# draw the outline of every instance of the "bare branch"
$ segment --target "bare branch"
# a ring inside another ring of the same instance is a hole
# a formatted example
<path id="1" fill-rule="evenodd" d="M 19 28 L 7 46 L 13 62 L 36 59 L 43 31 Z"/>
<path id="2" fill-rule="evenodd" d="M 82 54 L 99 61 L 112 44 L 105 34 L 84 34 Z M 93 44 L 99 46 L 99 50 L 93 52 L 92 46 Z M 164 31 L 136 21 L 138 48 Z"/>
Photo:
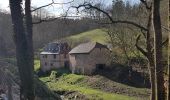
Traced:
<path id="1" fill-rule="evenodd" d="M 109 13 L 99 8 L 94 6 L 89 3 L 84 2 L 86 3 L 83 4 L 78 6 L 72 6 L 72 7 L 77 9 L 77 12 L 79 8 L 84 7 L 86 9 L 94 9 L 101 12 L 107 16 L 111 22 L 112 23 L 106 23 L 109 24 L 114 24 L 118 23 L 127 24 L 133 25 L 145 31 L 147 31 L 147 28 L 144 27 L 134 22 L 125 20 L 113 20 L 111 16 L 110 14 L 109 16 Z"/>
<path id="2" fill-rule="evenodd" d="M 49 18 L 40 19 L 36 22 L 31 23 L 34 24 L 39 24 L 45 22 L 49 22 L 54 21 L 61 18 L 70 18 L 74 17 L 72 18 L 79 17 L 81 16 L 59 16 L 61 17 Z"/>
<path id="3" fill-rule="evenodd" d="M 162 44 L 162 46 L 166 45 L 168 43 L 169 39 L 167 38 Z"/>
<path id="4" fill-rule="evenodd" d="M 136 44 L 135 45 L 138 50 L 145 56 L 148 57 L 147 52 L 138 45 L 138 42 L 141 36 L 142 35 L 138 35 L 136 40 Z"/>
<path id="5" fill-rule="evenodd" d="M 32 10 L 32 12 L 33 12 L 42 8 L 47 7 L 52 5 L 61 4 L 69 4 L 73 2 L 74 2 L 74 0 L 67 2 L 61 3 L 57 3 L 53 0 L 51 2 L 51 3 L 41 6 Z"/>
<path id="6" fill-rule="evenodd" d="M 141 32 L 143 35 L 146 40 L 146 34 L 142 29 Z"/>
<path id="7" fill-rule="evenodd" d="M 36 22 L 32 22 L 32 24 L 39 24 L 43 22 L 48 22 L 56 20 L 60 18 L 61 17 L 57 17 L 55 18 L 51 18 L 47 19 L 49 18 L 44 19 L 40 19 L 40 20 Z"/>
<path id="8" fill-rule="evenodd" d="M 53 5 L 53 1 L 52 3 L 50 3 L 46 5 L 33 9 L 31 12 L 33 12 L 42 8 Z"/>
<path id="9" fill-rule="evenodd" d="M 170 29 L 167 27 L 163 25 L 161 25 L 163 29 L 170 32 Z"/>

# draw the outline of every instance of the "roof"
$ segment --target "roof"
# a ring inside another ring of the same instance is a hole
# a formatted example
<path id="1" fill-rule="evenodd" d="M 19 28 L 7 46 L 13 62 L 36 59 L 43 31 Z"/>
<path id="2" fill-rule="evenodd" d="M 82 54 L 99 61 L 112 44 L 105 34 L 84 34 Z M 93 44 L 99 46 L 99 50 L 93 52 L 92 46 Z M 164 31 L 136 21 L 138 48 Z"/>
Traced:
<path id="1" fill-rule="evenodd" d="M 84 43 L 79 45 L 71 50 L 69 53 L 70 54 L 85 54 L 90 52 L 95 48 L 107 48 L 108 50 L 107 46 L 97 42 L 87 42 L 89 43 Z"/>
<path id="2" fill-rule="evenodd" d="M 56 42 L 58 43 L 54 42 L 52 43 L 50 43 L 46 45 L 43 49 L 43 51 L 39 54 L 60 54 L 67 53 L 71 50 L 70 49 L 67 43 L 60 43 Z"/>

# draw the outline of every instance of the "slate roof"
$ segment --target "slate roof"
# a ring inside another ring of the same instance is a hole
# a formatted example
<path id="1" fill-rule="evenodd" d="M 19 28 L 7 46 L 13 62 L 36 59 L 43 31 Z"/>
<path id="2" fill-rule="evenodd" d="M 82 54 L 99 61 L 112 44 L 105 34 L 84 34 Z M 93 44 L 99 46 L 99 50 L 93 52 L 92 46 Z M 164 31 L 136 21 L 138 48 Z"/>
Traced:
<path id="1" fill-rule="evenodd" d="M 71 50 L 70 49 L 67 43 L 58 43 L 52 42 L 54 43 L 50 43 L 46 45 L 43 49 L 43 51 L 39 54 L 60 54 L 67 53 Z"/>
<path id="2" fill-rule="evenodd" d="M 84 43 L 79 45 L 71 50 L 69 53 L 70 54 L 84 54 L 89 53 L 95 48 L 107 48 L 108 50 L 107 46 L 97 42 L 87 42 L 89 43 Z"/>

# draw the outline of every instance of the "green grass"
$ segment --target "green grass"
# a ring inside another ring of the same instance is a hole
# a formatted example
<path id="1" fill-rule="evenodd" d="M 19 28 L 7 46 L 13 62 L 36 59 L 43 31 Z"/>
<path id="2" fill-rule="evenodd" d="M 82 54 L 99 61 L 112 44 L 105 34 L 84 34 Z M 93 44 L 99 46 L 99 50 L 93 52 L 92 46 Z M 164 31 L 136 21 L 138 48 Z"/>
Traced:
<path id="1" fill-rule="evenodd" d="M 85 32 L 75 35 L 70 36 L 64 39 L 65 40 L 69 41 L 73 44 L 71 45 L 76 45 L 83 42 L 91 42 L 89 41 L 94 42 L 99 42 L 105 44 L 107 43 L 108 37 L 107 33 L 103 30 L 105 29 L 97 29 L 93 30 Z"/>
<path id="2" fill-rule="evenodd" d="M 136 100 L 135 98 L 122 95 L 114 94 L 109 93 L 105 92 L 95 89 L 90 88 L 88 87 L 84 87 L 76 85 L 72 85 L 60 82 L 56 82 L 58 83 L 49 83 L 51 89 L 56 90 L 54 89 L 66 90 L 73 91 L 77 91 L 85 95 L 90 99 L 97 99 L 112 100 Z"/>
<path id="3" fill-rule="evenodd" d="M 56 91 L 54 90 L 69 91 L 77 91 L 82 94 L 87 95 L 85 96 L 91 100 L 101 100 L 99 99 L 104 100 L 138 100 L 140 99 L 136 97 L 132 97 L 120 94 L 106 92 L 101 90 L 92 88 L 89 86 L 88 85 L 85 81 L 89 76 L 79 75 L 72 74 L 69 74 L 61 76 L 58 80 L 54 81 L 51 81 L 49 77 L 40 78 L 41 80 L 47 84 L 50 89 Z"/>

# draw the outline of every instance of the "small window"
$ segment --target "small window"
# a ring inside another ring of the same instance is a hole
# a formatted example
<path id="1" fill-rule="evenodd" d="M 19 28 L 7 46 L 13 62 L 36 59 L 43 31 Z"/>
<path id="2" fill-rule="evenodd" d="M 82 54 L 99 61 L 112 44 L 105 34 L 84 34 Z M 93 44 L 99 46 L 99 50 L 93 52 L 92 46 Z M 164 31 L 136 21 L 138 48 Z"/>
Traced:
<path id="1" fill-rule="evenodd" d="M 45 62 L 45 66 L 47 66 L 47 62 Z"/>
<path id="2" fill-rule="evenodd" d="M 44 58 L 47 58 L 49 56 L 45 55 L 44 54 Z"/>
<path id="3" fill-rule="evenodd" d="M 56 54 L 53 55 L 54 59 L 56 59 Z"/>
<path id="4" fill-rule="evenodd" d="M 105 64 L 96 64 L 97 71 L 98 70 L 103 70 L 105 66 Z"/>
<path id="5" fill-rule="evenodd" d="M 77 59 L 77 55 L 75 55 L 75 61 Z"/>
<path id="6" fill-rule="evenodd" d="M 50 66 L 53 66 L 53 63 L 51 63 Z"/>

